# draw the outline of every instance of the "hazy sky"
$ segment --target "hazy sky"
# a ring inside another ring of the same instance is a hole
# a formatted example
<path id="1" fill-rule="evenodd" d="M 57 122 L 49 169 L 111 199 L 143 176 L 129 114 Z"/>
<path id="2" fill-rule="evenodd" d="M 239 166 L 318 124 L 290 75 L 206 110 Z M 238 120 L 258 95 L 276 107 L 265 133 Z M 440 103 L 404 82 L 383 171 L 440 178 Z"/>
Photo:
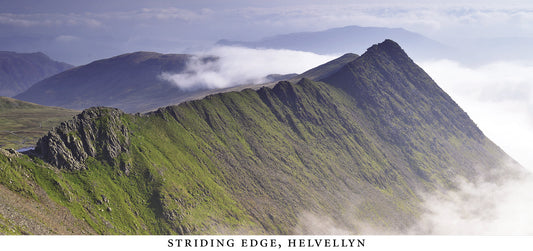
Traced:
<path id="1" fill-rule="evenodd" d="M 0 50 L 29 51 L 42 51 L 57 59 L 74 64 L 84 64 L 96 59 L 113 56 L 122 53 L 141 50 L 164 52 L 185 52 L 207 47 L 220 39 L 252 40 L 271 35 L 291 32 L 324 30 L 330 28 L 351 25 L 391 27 L 400 27 L 419 33 L 447 44 L 456 44 L 473 39 L 489 37 L 533 37 L 533 29 L 530 24 L 533 20 L 533 4 L 528 1 L 394 1 L 298 0 L 294 1 L 280 0 L 266 1 L 232 0 L 158 1 L 96 0 L 92 1 L 60 0 L 43 1 L 37 0 L 0 1 Z"/>

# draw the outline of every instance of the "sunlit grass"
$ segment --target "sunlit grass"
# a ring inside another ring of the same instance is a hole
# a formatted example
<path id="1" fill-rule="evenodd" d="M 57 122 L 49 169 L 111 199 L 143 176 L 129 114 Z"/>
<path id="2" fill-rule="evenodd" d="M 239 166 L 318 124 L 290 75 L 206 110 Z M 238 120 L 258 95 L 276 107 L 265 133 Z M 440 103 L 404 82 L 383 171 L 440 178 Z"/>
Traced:
<path id="1" fill-rule="evenodd" d="M 35 145 L 36 141 L 51 129 L 58 124 L 71 118 L 80 112 L 63 108 L 42 106 L 13 99 L 4 97 L 0 97 L 0 147 L 18 149 L 24 147 L 30 147 Z"/>

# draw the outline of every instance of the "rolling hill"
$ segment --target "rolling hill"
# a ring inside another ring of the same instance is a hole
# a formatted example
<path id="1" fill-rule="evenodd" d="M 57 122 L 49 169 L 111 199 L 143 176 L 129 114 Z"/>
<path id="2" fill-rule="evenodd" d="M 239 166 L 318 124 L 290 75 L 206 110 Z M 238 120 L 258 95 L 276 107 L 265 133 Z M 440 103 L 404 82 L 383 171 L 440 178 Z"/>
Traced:
<path id="1" fill-rule="evenodd" d="M 93 62 L 89 64 L 71 69 L 39 82 L 26 91 L 16 96 L 15 98 L 43 105 L 64 107 L 65 108 L 82 110 L 94 106 L 103 106 L 116 107 L 128 112 L 140 112 L 179 102 L 183 96 L 188 96 L 190 92 L 185 92 L 159 77 L 162 72 L 180 72 L 184 70 L 187 63 L 191 56 L 183 54 L 162 54 L 150 52 L 135 52 Z M 207 58 L 204 60 L 216 60 Z"/>
<path id="2" fill-rule="evenodd" d="M 76 114 L 80 111 L 71 110 L 57 107 L 49 107 L 43 106 L 6 97 L 0 97 L 0 147 L 7 149 L 7 148 L 18 149 L 26 147 L 34 147 L 39 138 L 61 122 L 72 118 Z"/>

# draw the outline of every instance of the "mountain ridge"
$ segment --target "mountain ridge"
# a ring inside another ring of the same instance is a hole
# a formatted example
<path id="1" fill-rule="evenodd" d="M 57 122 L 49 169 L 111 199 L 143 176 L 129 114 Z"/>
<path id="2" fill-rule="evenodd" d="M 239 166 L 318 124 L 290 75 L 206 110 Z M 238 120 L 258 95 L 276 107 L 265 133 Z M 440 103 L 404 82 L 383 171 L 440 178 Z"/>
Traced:
<path id="1" fill-rule="evenodd" d="M 389 95 L 393 95 L 393 92 L 405 92 L 405 90 L 410 90 L 414 92 L 419 92 L 427 96 L 438 94 L 440 99 L 456 108 L 448 113 L 457 113 L 461 115 L 461 119 L 466 120 L 466 124 L 472 125 L 469 130 L 469 134 L 475 136 L 484 136 L 474 123 L 468 116 L 431 78 L 424 70 L 416 65 L 396 42 L 388 39 L 381 43 L 370 47 L 364 55 L 359 60 L 355 60 L 343 67 L 336 76 L 321 80 L 339 87 L 354 95 L 362 98 L 367 97 L 372 97 L 374 106 L 380 107 L 376 98 L 372 94 L 364 90 L 374 85 L 374 89 L 373 93 L 378 93 L 377 88 L 380 88 L 379 83 L 381 79 L 388 79 L 393 89 Z M 350 74 L 355 75 L 355 82 L 366 84 L 366 86 L 356 85 L 347 85 L 346 81 L 341 81 L 338 76 L 344 74 Z M 380 72 L 378 81 L 374 78 L 371 82 L 365 71 L 369 68 L 369 64 L 377 65 L 376 71 Z M 395 71 L 387 71 L 384 61 L 395 62 L 397 66 L 406 77 L 402 78 Z M 419 81 L 410 81 L 416 77 L 422 79 Z M 455 127 L 454 123 L 448 123 L 447 126 L 451 127 Z M 413 83 L 412 87 L 406 85 L 403 83 Z M 352 74 L 354 71 L 360 74 Z M 402 95 L 411 96 L 405 93 Z M 442 118 L 447 116 L 440 115 Z M 426 109 L 431 109 L 427 106 Z M 417 109 L 412 108 L 413 111 Z"/>
<path id="2" fill-rule="evenodd" d="M 31 160 L 27 156 L 9 159 L 20 169 L 10 169 L 12 184 L 0 178 L 0 184 L 31 195 L 33 190 L 26 180 L 34 180 L 77 217 L 85 220 L 97 233 L 110 234 L 156 233 L 161 234 L 243 234 L 314 234 L 306 215 L 333 222 L 338 229 L 347 229 L 349 233 L 370 233 L 364 226 L 369 225 L 384 232 L 400 233 L 415 224 L 423 211 L 421 193 L 454 189 L 458 176 L 469 179 L 483 176 L 492 170 L 503 169 L 500 163 L 510 157 L 481 133 L 459 106 L 419 67 L 415 64 L 395 42 L 386 39 L 318 83 L 304 78 L 295 83 L 283 81 L 271 87 L 213 94 L 201 99 L 161 108 L 145 114 L 127 114 L 111 108 L 92 108 L 43 137 L 33 154 L 54 157 Z M 54 160 L 87 156 L 60 167 Z M 31 169 L 31 176 L 17 175 Z"/>
<path id="3" fill-rule="evenodd" d="M 213 93 L 242 90 L 248 88 L 258 89 L 262 86 L 274 85 L 274 81 L 288 79 L 295 81 L 302 77 L 313 79 L 321 77 L 331 73 L 351 59 L 356 58 L 355 54 L 346 54 L 337 59 L 299 75 L 293 74 L 282 76 L 274 74 L 264 77 L 270 83 L 260 84 L 244 84 L 233 87 L 214 89 L 200 89 L 182 90 L 172 83 L 162 78 L 161 74 L 182 73 L 189 70 L 187 66 L 194 56 L 186 54 L 164 54 L 153 52 L 141 51 L 119 55 L 111 58 L 98 60 L 86 65 L 80 66 L 50 77 L 37 83 L 28 90 L 14 97 L 22 100 L 49 106 L 59 106 L 64 108 L 81 110 L 96 106 L 115 107 L 129 113 L 144 112 L 155 110 L 160 107 L 177 104 L 189 100 L 199 99 Z M 195 60 L 206 62 L 219 60 L 214 56 L 205 56 Z"/>

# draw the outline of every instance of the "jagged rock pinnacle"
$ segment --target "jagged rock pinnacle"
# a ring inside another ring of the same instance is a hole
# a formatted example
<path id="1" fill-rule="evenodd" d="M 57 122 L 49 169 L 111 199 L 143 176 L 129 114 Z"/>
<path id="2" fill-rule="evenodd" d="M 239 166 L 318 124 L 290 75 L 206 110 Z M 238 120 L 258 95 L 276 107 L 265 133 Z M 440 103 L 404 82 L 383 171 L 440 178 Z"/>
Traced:
<path id="1" fill-rule="evenodd" d="M 85 169 L 85 160 L 89 157 L 94 157 L 98 155 L 108 162 L 113 162 L 115 158 L 122 152 L 127 151 L 129 143 L 129 131 L 119 117 L 124 113 L 116 108 L 94 107 L 84 111 L 72 120 L 64 122 L 38 141 L 35 150 L 37 154 L 43 156 L 46 161 L 61 169 L 76 170 Z"/>

